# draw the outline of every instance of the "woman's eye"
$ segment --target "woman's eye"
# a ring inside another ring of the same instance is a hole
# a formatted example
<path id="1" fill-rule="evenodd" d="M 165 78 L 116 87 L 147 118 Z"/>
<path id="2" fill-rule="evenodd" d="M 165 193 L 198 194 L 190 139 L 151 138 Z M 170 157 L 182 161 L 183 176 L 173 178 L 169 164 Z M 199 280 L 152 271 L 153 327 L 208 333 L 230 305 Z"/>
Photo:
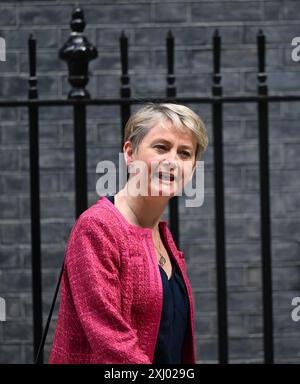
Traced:
<path id="1" fill-rule="evenodd" d="M 158 148 L 160 150 L 164 150 L 165 148 L 165 146 L 161 145 L 156 145 L 155 148 Z"/>
<path id="2" fill-rule="evenodd" d="M 185 157 L 189 157 L 192 155 L 188 152 L 184 151 L 182 153 Z"/>
<path id="3" fill-rule="evenodd" d="M 167 148 L 163 145 L 156 145 L 155 148 L 156 148 L 160 151 L 165 151 L 166 149 Z M 184 157 L 187 158 L 187 157 L 191 157 L 191 153 L 190 153 L 186 151 L 183 151 L 181 152 Z"/>

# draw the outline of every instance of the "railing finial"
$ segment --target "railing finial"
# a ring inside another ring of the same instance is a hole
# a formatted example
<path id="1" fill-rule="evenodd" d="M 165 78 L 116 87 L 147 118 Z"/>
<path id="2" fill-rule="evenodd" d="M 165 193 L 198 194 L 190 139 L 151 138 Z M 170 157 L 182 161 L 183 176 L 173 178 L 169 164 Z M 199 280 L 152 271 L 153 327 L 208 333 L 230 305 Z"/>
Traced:
<path id="1" fill-rule="evenodd" d="M 73 10 L 71 24 L 70 22 L 71 30 L 73 31 L 82 33 L 85 28 L 86 24 L 84 18 L 84 14 L 82 9 L 78 7 Z"/>
<path id="2" fill-rule="evenodd" d="M 73 86 L 68 96 L 70 98 L 89 98 L 89 94 L 85 87 L 89 81 L 88 70 L 89 61 L 95 59 L 98 55 L 96 48 L 91 44 L 83 34 L 83 31 L 85 27 L 84 14 L 82 9 L 77 7 L 74 10 L 72 14 L 71 27 L 72 31 L 68 40 L 59 51 L 59 56 L 62 60 L 66 61 L 68 65 L 69 75 L 68 79 L 70 84 Z"/>

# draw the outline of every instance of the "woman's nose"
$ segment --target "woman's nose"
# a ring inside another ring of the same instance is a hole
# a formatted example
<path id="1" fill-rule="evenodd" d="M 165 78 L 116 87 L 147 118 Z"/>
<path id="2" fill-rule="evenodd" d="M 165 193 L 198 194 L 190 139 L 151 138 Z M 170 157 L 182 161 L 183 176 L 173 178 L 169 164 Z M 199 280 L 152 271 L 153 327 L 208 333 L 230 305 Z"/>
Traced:
<path id="1" fill-rule="evenodd" d="M 167 168 L 168 166 L 168 170 L 173 171 L 177 168 L 178 164 L 177 166 L 177 160 L 176 156 L 178 155 L 170 156 L 172 155 L 168 155 L 166 159 L 163 162 L 163 166 L 164 164 Z"/>
<path id="2" fill-rule="evenodd" d="M 176 165 L 178 161 L 178 155 L 177 150 L 173 150 L 171 151 L 170 151 L 168 155 L 168 160 L 169 158 L 170 163 L 174 163 Z"/>

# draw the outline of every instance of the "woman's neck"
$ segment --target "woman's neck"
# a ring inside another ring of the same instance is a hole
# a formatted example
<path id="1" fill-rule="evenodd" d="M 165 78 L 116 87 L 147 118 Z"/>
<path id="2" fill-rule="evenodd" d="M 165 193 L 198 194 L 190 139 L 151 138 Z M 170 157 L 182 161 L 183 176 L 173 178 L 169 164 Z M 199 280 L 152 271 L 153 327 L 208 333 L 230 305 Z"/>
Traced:
<path id="1" fill-rule="evenodd" d="M 166 206 L 169 200 L 166 196 L 132 196 L 128 194 L 127 189 L 127 183 L 124 188 L 118 192 L 115 196 L 115 203 L 117 207 L 124 215 L 130 223 L 143 227 L 151 228 L 157 231 L 159 222 Z"/>

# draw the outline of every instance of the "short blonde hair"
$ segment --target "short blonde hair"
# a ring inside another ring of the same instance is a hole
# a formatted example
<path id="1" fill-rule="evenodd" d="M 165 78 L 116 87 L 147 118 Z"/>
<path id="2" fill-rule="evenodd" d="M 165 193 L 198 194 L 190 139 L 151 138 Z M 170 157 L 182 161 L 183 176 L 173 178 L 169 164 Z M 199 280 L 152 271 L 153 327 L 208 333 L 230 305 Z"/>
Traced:
<path id="1" fill-rule="evenodd" d="M 168 103 L 161 104 L 147 103 L 130 117 L 125 127 L 125 131 L 124 140 L 132 142 L 133 152 L 137 151 L 138 146 L 146 135 L 156 124 L 161 122 L 163 124 L 168 119 L 177 128 L 183 130 L 189 129 L 193 133 L 197 143 L 195 158 L 197 160 L 201 160 L 208 144 L 208 138 L 205 126 L 201 118 L 189 108 L 183 105 Z"/>

